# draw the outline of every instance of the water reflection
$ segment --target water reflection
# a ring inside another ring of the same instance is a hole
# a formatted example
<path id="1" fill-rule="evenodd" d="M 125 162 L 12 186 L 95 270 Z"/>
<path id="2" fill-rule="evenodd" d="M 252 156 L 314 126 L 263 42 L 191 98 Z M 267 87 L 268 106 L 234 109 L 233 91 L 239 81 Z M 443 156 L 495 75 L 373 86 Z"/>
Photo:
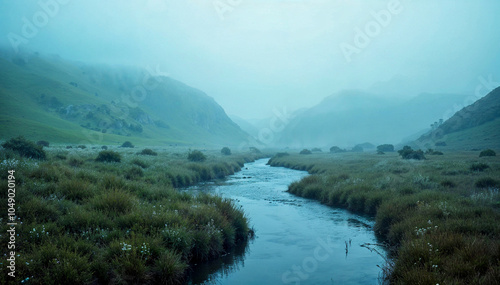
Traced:
<path id="1" fill-rule="evenodd" d="M 218 284 L 218 280 L 225 278 L 230 274 L 237 271 L 242 267 L 244 267 L 245 255 L 252 240 L 239 243 L 229 252 L 214 260 L 194 265 L 190 276 L 189 277 L 190 282 L 187 284 L 198 285 L 205 285 Z"/>
<path id="2" fill-rule="evenodd" d="M 204 264 L 200 264 L 193 268 L 190 284 L 373 284 L 377 284 L 380 271 L 377 265 L 384 265 L 384 258 L 360 245 L 377 243 L 372 228 L 374 223 L 372 219 L 356 215 L 340 209 L 333 209 L 315 201 L 295 196 L 287 192 L 288 185 L 306 176 L 306 172 L 267 166 L 265 159 L 254 163 L 248 164 L 247 168 L 229 178 L 226 182 L 219 185 L 210 184 L 188 190 L 193 193 L 206 192 L 232 199 L 242 207 L 256 231 L 255 239 L 235 249 L 233 253 Z"/>

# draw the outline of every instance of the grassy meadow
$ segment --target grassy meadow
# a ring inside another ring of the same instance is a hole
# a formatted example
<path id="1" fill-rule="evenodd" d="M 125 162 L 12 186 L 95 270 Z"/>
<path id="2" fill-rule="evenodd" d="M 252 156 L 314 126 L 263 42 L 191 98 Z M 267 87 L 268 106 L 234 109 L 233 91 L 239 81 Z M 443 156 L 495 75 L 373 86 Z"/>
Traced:
<path id="1" fill-rule="evenodd" d="M 68 148 L 61 146 L 46 148 L 47 157 L 44 161 L 25 158 L 7 149 L 0 149 L 0 211 L 2 212 L 0 242 L 6 249 L 9 239 L 7 221 L 8 170 L 15 170 L 16 195 L 15 200 L 16 218 L 16 284 L 180 284 L 184 282 L 191 264 L 204 261 L 228 252 L 238 244 L 246 241 L 253 232 L 243 211 L 230 200 L 220 197 L 202 194 L 195 196 L 176 190 L 196 183 L 225 177 L 241 169 L 244 163 L 259 158 L 259 154 L 249 152 L 242 154 L 223 155 L 218 151 L 203 151 L 207 160 L 198 162 L 188 161 L 188 149 L 154 149 L 145 152 L 138 148 L 109 148 L 119 154 L 119 162 L 97 162 L 101 149 L 83 148 L 75 145 Z M 13 281 L 7 274 L 7 262 L 5 257 L 1 263 L 0 285 Z"/>
<path id="2" fill-rule="evenodd" d="M 479 157 L 479 151 L 462 152 L 446 152 L 442 155 L 426 155 L 427 160 L 404 160 L 395 152 L 383 154 L 365 153 L 315 153 L 307 155 L 279 153 L 270 160 L 271 166 L 280 166 L 307 171 L 313 175 L 291 185 L 288 191 L 296 195 L 318 200 L 330 206 L 345 208 L 356 213 L 369 215 L 375 218 L 374 230 L 381 243 L 385 244 L 393 257 L 383 270 L 391 284 L 500 284 L 500 171 L 500 157 Z"/>

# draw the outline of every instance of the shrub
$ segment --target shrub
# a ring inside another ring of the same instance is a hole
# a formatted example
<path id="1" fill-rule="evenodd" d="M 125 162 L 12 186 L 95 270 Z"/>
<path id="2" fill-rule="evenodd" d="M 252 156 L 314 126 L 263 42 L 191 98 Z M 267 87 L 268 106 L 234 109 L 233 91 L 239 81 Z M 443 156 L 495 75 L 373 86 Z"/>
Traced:
<path id="1" fill-rule="evenodd" d="M 289 156 L 289 153 L 285 152 L 280 152 L 274 155 L 276 156 L 273 156 L 277 158 L 282 157 Z"/>
<path id="2" fill-rule="evenodd" d="M 70 145 L 69 145 L 65 147 L 67 148 L 65 149 L 72 149 L 74 147 Z"/>
<path id="3" fill-rule="evenodd" d="M 422 150 L 416 150 L 418 151 L 413 150 L 410 146 L 404 146 L 403 149 L 399 150 L 398 152 L 402 157 L 404 159 L 412 159 L 421 160 L 426 159 Z"/>
<path id="4" fill-rule="evenodd" d="M 59 153 L 55 155 L 55 158 L 62 160 L 66 160 L 67 158 L 67 156 L 66 155 L 62 153 Z"/>
<path id="5" fill-rule="evenodd" d="M 69 165 L 73 167 L 79 167 L 84 164 L 84 161 L 81 159 L 75 158 L 71 158 L 68 162 Z"/>
<path id="6" fill-rule="evenodd" d="M 249 147 L 249 149 L 251 152 L 260 154 L 261 152 L 258 148 L 254 147 Z"/>
<path id="7" fill-rule="evenodd" d="M 101 148 L 102 150 L 106 150 L 109 148 L 106 146 L 102 146 Z"/>
<path id="8" fill-rule="evenodd" d="M 188 159 L 189 161 L 198 162 L 202 162 L 206 160 L 206 157 L 201 151 L 197 150 L 193 150 L 188 153 Z"/>
<path id="9" fill-rule="evenodd" d="M 126 141 L 120 146 L 123 148 L 134 148 L 134 146 L 130 141 Z"/>
<path id="10" fill-rule="evenodd" d="M 24 137 L 20 136 L 19 137 L 11 139 L 2 144 L 3 148 L 12 150 L 13 151 L 24 157 L 43 160 L 46 159 L 46 154 L 43 147 L 25 139 Z"/>
<path id="11" fill-rule="evenodd" d="M 221 150 L 221 154 L 226 155 L 231 155 L 231 150 L 227 147 L 223 147 Z"/>
<path id="12" fill-rule="evenodd" d="M 125 173 L 125 178 L 129 180 L 135 180 L 139 178 L 144 176 L 144 172 L 143 172 L 142 168 L 135 166 L 131 168 Z"/>
<path id="13" fill-rule="evenodd" d="M 114 151 L 108 150 L 104 150 L 100 152 L 99 152 L 98 156 L 95 160 L 98 162 L 119 162 L 121 161 L 121 157 L 120 154 Z"/>
<path id="14" fill-rule="evenodd" d="M 499 184 L 498 181 L 495 180 L 491 178 L 487 177 L 488 178 L 482 178 L 476 181 L 475 186 L 479 188 L 484 188 L 495 187 Z"/>
<path id="15" fill-rule="evenodd" d="M 120 190 L 113 190 L 98 196 L 95 196 L 91 202 L 91 204 L 95 209 L 102 210 L 103 212 L 116 215 L 126 213 L 131 211 L 134 205 L 134 197 L 128 193 Z"/>
<path id="16" fill-rule="evenodd" d="M 344 152 L 346 151 L 342 149 L 337 146 L 333 146 L 330 148 L 330 152 L 333 153 L 339 153 Z"/>
<path id="17" fill-rule="evenodd" d="M 136 154 L 142 155 L 145 155 L 156 156 L 159 154 L 151 149 L 146 148 L 147 149 L 144 149 L 140 152 Z"/>
<path id="18" fill-rule="evenodd" d="M 84 145 L 78 145 L 77 148 L 84 149 L 88 148 Z"/>
<path id="19" fill-rule="evenodd" d="M 434 149 L 428 149 L 425 153 L 425 154 L 432 155 L 443 155 L 443 152 L 432 150 Z"/>
<path id="20" fill-rule="evenodd" d="M 39 140 L 41 141 L 37 141 L 36 144 L 43 147 L 49 147 L 49 142 L 44 140 Z"/>
<path id="21" fill-rule="evenodd" d="M 362 146 L 358 145 L 357 145 L 353 147 L 352 150 L 354 152 L 362 152 L 364 151 Z"/>
<path id="22" fill-rule="evenodd" d="M 452 181 L 450 180 L 445 180 L 441 182 L 440 185 L 444 187 L 453 188 L 457 185 Z"/>
<path id="23" fill-rule="evenodd" d="M 483 171 L 491 167 L 487 164 L 483 163 L 475 163 L 471 165 L 470 168 L 471 171 Z"/>
<path id="24" fill-rule="evenodd" d="M 134 159 L 133 161 L 132 159 L 132 164 L 134 164 L 141 167 L 142 168 L 146 168 L 148 167 L 148 163 L 147 165 L 144 161 L 138 159 Z"/>
<path id="25" fill-rule="evenodd" d="M 176 284 L 177 280 L 182 280 L 185 271 L 187 267 L 187 264 L 183 263 L 181 257 L 175 251 L 167 250 L 163 252 L 155 262 L 153 271 L 155 280 L 160 284 Z"/>
<path id="26" fill-rule="evenodd" d="M 304 150 L 300 151 L 300 154 L 304 155 L 308 155 L 313 153 L 311 151 L 307 149 L 302 149 Z"/>
<path id="27" fill-rule="evenodd" d="M 479 156 L 479 157 L 488 156 L 496 156 L 496 152 L 494 150 L 490 149 L 488 149 L 481 151 L 480 155 Z"/>
<path id="28" fill-rule="evenodd" d="M 377 147 L 377 151 L 384 152 L 394 152 L 394 145 L 390 144 L 383 144 L 378 146 Z"/>

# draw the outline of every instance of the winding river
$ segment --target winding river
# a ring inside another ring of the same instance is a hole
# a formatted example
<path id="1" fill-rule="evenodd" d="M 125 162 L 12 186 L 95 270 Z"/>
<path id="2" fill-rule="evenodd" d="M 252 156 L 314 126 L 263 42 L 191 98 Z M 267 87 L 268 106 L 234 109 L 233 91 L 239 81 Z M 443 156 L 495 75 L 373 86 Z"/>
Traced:
<path id="1" fill-rule="evenodd" d="M 306 172 L 265 165 L 268 159 L 262 159 L 255 162 L 246 164 L 243 170 L 231 176 L 221 185 L 209 184 L 202 185 L 186 190 L 193 192 L 202 191 L 234 199 L 244 210 L 256 232 L 255 238 L 226 255 L 208 263 L 195 265 L 189 284 L 373 284 L 379 284 L 380 266 L 384 266 L 384 259 L 378 254 L 360 245 L 368 243 L 373 244 L 377 242 L 372 229 L 373 221 L 346 211 L 329 207 L 312 200 L 298 197 L 286 192 L 288 185 L 308 175 Z"/>

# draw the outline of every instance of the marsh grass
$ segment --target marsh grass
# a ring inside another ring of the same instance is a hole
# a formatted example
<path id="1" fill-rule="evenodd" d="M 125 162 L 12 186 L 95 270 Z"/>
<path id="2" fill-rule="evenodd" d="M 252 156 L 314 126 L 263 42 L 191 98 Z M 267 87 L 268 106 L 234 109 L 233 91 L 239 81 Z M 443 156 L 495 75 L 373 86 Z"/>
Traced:
<path id="1" fill-rule="evenodd" d="M 192 195 L 178 191 L 174 187 L 186 187 L 198 182 L 221 178 L 240 170 L 245 163 L 262 156 L 254 153 L 223 155 L 218 151 L 206 151 L 206 162 L 191 162 L 186 159 L 187 151 L 175 151 L 153 150 L 158 155 L 138 155 L 129 149 L 114 148 L 101 152 L 101 159 L 97 159 L 99 150 L 75 147 L 65 150 L 52 147 L 47 153 L 48 160 L 40 161 L 21 157 L 5 149 L 1 150 L 0 210 L 7 214 L 7 170 L 16 169 L 16 210 L 18 223 L 16 245 L 16 275 L 15 282 L 31 284 L 183 284 L 190 265 L 196 262 L 202 262 L 228 252 L 239 243 L 245 241 L 252 232 L 248 225 L 248 219 L 234 202 L 220 197 L 208 195 Z M 9 280 L 7 274 L 1 274 L 0 283 L 4 284 Z M 0 242 L 6 246 L 8 235 L 1 234 Z M 1 224 L 2 233 L 7 230 L 6 222 Z M 62 152 L 66 158 L 57 157 Z"/>
<path id="2" fill-rule="evenodd" d="M 274 166 L 280 166 L 309 171 L 312 175 L 290 185 L 288 191 L 296 195 L 318 200 L 327 205 L 344 208 L 357 213 L 372 215 L 375 219 L 374 231 L 380 241 L 389 244 L 391 249 L 389 253 L 394 259 L 385 270 L 390 270 L 387 280 L 394 284 L 500 284 L 500 223 L 500 197 L 499 192 L 500 160 L 495 157 L 479 158 L 477 152 L 447 152 L 446 155 L 429 156 L 427 160 L 408 160 L 400 158 L 396 153 L 388 153 L 383 156 L 375 154 L 334 153 L 326 154 L 275 156 L 268 162 Z"/>

